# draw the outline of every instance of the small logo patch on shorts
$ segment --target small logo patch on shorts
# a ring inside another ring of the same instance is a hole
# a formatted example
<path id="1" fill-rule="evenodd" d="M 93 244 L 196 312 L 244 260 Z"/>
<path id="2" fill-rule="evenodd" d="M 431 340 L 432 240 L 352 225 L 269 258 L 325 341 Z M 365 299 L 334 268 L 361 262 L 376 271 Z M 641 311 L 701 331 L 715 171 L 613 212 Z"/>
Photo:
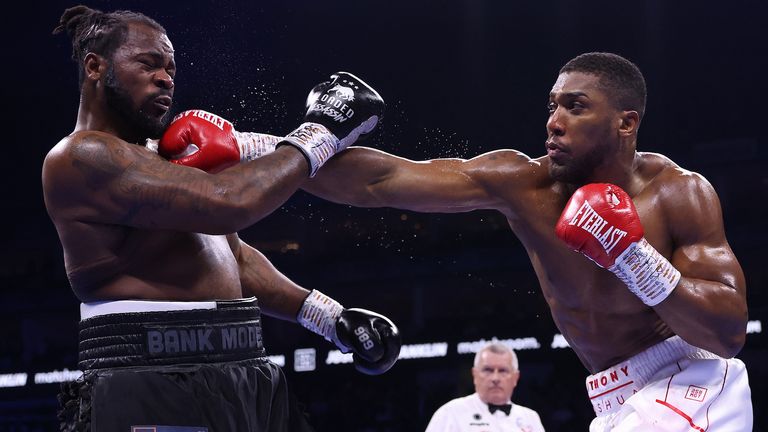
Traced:
<path id="1" fill-rule="evenodd" d="M 148 425 L 141 426 L 131 426 L 131 432 L 208 432 L 208 427 L 200 427 L 196 426 L 192 427 L 188 426 L 170 426 Z"/>
<path id="2" fill-rule="evenodd" d="M 693 401 L 703 402 L 708 389 L 692 385 L 690 384 L 684 399 L 695 400 Z"/>

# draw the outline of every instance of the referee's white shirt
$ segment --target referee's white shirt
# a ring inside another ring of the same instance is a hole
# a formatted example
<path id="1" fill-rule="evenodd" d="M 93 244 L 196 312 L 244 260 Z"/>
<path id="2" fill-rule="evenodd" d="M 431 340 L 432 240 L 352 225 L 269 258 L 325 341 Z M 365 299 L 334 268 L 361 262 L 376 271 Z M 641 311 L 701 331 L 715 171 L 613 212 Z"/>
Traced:
<path id="1" fill-rule="evenodd" d="M 478 394 L 474 393 L 468 396 L 451 400 L 439 408 L 432 417 L 425 432 L 544 432 L 539 415 L 534 411 L 526 407 L 513 403 L 509 416 L 499 409 L 492 414 L 488 411 L 488 405 L 482 402 Z"/>

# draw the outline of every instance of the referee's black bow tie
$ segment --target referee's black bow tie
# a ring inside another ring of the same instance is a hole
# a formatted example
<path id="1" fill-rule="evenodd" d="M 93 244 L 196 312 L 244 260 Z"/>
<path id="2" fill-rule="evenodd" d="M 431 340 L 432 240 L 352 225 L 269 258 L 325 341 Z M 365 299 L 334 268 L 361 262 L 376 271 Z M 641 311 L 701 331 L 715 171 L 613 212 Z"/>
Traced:
<path id="1" fill-rule="evenodd" d="M 506 414 L 507 415 L 509 415 L 511 410 L 511 404 L 497 405 L 488 403 L 488 407 L 489 411 L 492 415 L 495 411 L 500 410 Z"/>

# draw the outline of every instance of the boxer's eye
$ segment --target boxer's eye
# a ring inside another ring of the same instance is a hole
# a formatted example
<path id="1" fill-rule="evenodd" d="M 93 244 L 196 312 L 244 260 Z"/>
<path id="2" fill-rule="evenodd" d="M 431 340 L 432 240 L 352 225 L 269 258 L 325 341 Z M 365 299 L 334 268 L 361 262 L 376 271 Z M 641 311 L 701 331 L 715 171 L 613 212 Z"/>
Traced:
<path id="1" fill-rule="evenodd" d="M 549 102 L 547 105 L 547 109 L 549 113 L 553 113 L 557 107 L 557 104 L 554 102 Z"/>
<path id="2" fill-rule="evenodd" d="M 572 112 L 576 113 L 580 113 L 584 108 L 586 108 L 584 104 L 583 104 L 579 102 L 575 101 L 570 104 L 569 103 L 568 109 Z"/>

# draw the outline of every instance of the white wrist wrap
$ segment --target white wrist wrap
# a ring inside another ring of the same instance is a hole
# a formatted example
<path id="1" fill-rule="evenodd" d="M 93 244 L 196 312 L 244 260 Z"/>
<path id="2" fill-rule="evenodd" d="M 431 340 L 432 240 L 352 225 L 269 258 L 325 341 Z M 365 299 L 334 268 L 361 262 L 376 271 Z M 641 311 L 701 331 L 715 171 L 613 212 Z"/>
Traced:
<path id="1" fill-rule="evenodd" d="M 271 135 L 249 132 L 245 132 L 233 131 L 240 153 L 240 158 L 241 162 L 250 161 L 272 152 L 276 149 L 276 145 L 283 138 Z"/>
<path id="2" fill-rule="evenodd" d="M 298 314 L 297 320 L 303 326 L 313 332 L 322 336 L 327 340 L 341 347 L 336 334 L 336 323 L 340 315 L 344 308 L 336 301 L 316 290 L 312 290 L 309 295 L 305 300 Z"/>
<path id="3" fill-rule="evenodd" d="M 307 122 L 303 124 L 286 136 L 282 141 L 295 146 L 304 153 L 308 160 L 310 165 L 310 177 L 314 177 L 319 168 L 339 150 L 339 139 L 324 126 L 320 124 Z"/>
<path id="4" fill-rule="evenodd" d="M 671 294 L 681 278 L 680 272 L 665 258 L 643 238 L 639 241 L 631 244 L 616 260 L 613 266 L 608 269 L 627 285 L 630 290 L 648 306 L 655 306 Z"/>

